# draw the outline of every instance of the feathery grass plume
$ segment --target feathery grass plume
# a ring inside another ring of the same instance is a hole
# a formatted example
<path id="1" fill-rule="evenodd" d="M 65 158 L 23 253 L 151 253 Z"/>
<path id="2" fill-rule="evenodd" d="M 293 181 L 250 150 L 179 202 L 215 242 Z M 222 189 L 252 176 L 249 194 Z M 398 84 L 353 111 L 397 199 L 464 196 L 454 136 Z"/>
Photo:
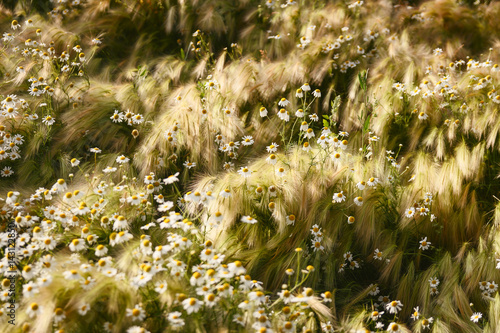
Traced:
<path id="1" fill-rule="evenodd" d="M 485 332 L 494 332 L 498 330 L 499 329 L 498 324 L 500 322 L 498 316 L 500 312 L 500 296 L 497 294 L 492 302 L 491 301 L 489 317 L 492 318 L 491 323 L 486 324 L 485 327 Z"/>

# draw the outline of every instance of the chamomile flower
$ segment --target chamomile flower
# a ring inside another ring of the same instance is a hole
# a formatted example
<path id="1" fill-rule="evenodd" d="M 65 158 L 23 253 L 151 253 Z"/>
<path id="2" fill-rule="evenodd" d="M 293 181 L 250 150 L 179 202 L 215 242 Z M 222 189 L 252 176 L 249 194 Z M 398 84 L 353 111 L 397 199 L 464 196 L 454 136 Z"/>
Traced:
<path id="1" fill-rule="evenodd" d="M 307 121 L 303 121 L 301 124 L 300 129 L 299 127 L 300 131 L 307 131 L 309 129 L 309 125 L 308 125 Z"/>
<path id="2" fill-rule="evenodd" d="M 470 318 L 470 319 L 472 322 L 477 323 L 482 317 L 482 313 L 480 312 L 475 312 Z"/>
<path id="3" fill-rule="evenodd" d="M 425 120 L 429 117 L 428 116 L 425 112 L 420 112 L 418 116 L 418 119 L 421 120 Z"/>
<path id="4" fill-rule="evenodd" d="M 276 171 L 276 175 L 279 177 L 284 177 L 286 174 L 286 172 L 284 168 L 282 167 L 278 168 Z"/>
<path id="5" fill-rule="evenodd" d="M 422 323 L 422 327 L 425 329 L 430 329 L 430 326 L 433 322 L 434 318 L 432 317 L 428 318 L 424 318 L 421 323 Z"/>
<path id="6" fill-rule="evenodd" d="M 380 292 L 380 290 L 378 286 L 374 286 L 373 284 L 370 284 L 369 288 L 371 287 L 370 291 L 368 293 L 369 295 L 374 296 L 378 295 Z"/>
<path id="7" fill-rule="evenodd" d="M 280 146 L 277 143 L 273 142 L 272 144 L 266 147 L 267 152 L 270 153 L 274 153 L 278 150 L 276 149 Z"/>
<path id="8" fill-rule="evenodd" d="M 82 316 L 86 315 L 90 309 L 90 304 L 88 303 L 84 303 L 80 305 L 78 309 L 78 313 Z"/>
<path id="9" fill-rule="evenodd" d="M 160 294 L 162 294 L 166 292 L 167 291 L 167 287 L 168 285 L 166 281 L 157 281 L 155 285 L 155 291 Z"/>
<path id="10" fill-rule="evenodd" d="M 172 184 L 179 181 L 179 178 L 176 178 L 179 176 L 179 172 L 175 173 L 176 174 L 171 175 L 163 180 L 165 185 Z"/>
<path id="11" fill-rule="evenodd" d="M 268 115 L 268 111 L 265 107 L 261 107 L 259 110 L 259 113 L 260 117 L 264 118 L 265 117 Z"/>
<path id="12" fill-rule="evenodd" d="M 107 254 L 108 250 L 109 249 L 105 246 L 101 244 L 97 246 L 95 250 L 95 254 L 97 257 L 101 257 Z"/>
<path id="13" fill-rule="evenodd" d="M 344 254 L 343 256 L 345 260 L 349 261 L 349 262 L 353 260 L 353 256 L 351 252 L 349 251 L 345 253 Z"/>
<path id="14" fill-rule="evenodd" d="M 359 196 L 354 199 L 354 203 L 358 206 L 362 206 L 363 204 L 363 198 L 360 196 Z"/>
<path id="15" fill-rule="evenodd" d="M 36 294 L 39 293 L 39 289 L 37 283 L 36 285 L 33 281 L 29 281 L 29 282 L 23 285 L 23 297 L 28 298 L 32 297 Z"/>
<path id="16" fill-rule="evenodd" d="M 495 281 L 491 281 L 493 282 L 489 282 L 487 287 L 486 290 L 491 294 L 495 293 L 498 289 L 498 284 L 495 283 Z"/>
<path id="17" fill-rule="evenodd" d="M 49 115 L 45 117 L 42 121 L 42 122 L 48 126 L 50 126 L 54 124 L 55 122 L 55 118 L 52 116 Z"/>
<path id="18" fill-rule="evenodd" d="M 81 239 L 73 239 L 70 244 L 69 247 L 71 251 L 76 252 L 80 251 L 85 249 L 86 247 L 84 240 L 80 238 Z"/>
<path id="19" fill-rule="evenodd" d="M 209 293 L 205 295 L 204 299 L 204 303 L 207 307 L 211 308 L 215 306 L 219 300 L 218 296 L 217 298 L 213 293 Z"/>
<path id="20" fill-rule="evenodd" d="M 182 300 L 182 305 L 185 311 L 189 314 L 198 312 L 203 304 L 204 303 L 195 298 L 188 298 L 183 301 Z"/>
<path id="21" fill-rule="evenodd" d="M 121 155 L 117 157 L 116 160 L 117 163 L 122 164 L 128 163 L 130 160 L 130 159 L 123 155 Z"/>
<path id="22" fill-rule="evenodd" d="M 107 174 L 112 173 L 117 171 L 117 168 L 115 167 L 107 166 L 106 168 L 102 170 L 104 174 L 105 173 Z"/>
<path id="23" fill-rule="evenodd" d="M 33 318 L 39 315 L 43 312 L 43 309 L 39 304 L 35 303 L 30 303 L 27 308 L 26 313 L 29 317 L 29 318 Z"/>
<path id="24" fill-rule="evenodd" d="M 213 79 L 211 79 L 205 84 L 205 88 L 211 90 L 215 90 L 219 88 L 219 84 L 218 84 L 217 80 Z"/>
<path id="25" fill-rule="evenodd" d="M 218 194 L 224 198 L 229 198 L 231 196 L 231 192 L 230 189 L 227 188 L 223 190 Z"/>
<path id="26" fill-rule="evenodd" d="M 256 224 L 258 221 L 257 220 L 250 216 L 243 216 L 240 220 L 241 222 L 249 224 Z"/>
<path id="27" fill-rule="evenodd" d="M 374 251 L 374 255 L 373 258 L 377 260 L 382 260 L 382 256 L 383 254 L 378 248 Z"/>
<path id="28" fill-rule="evenodd" d="M 354 260 L 352 260 L 349 264 L 349 268 L 352 270 L 356 269 L 354 268 L 358 268 L 360 267 L 358 261 Z"/>
<path id="29" fill-rule="evenodd" d="M 168 314 L 167 318 L 172 328 L 179 328 L 185 325 L 185 323 L 184 319 L 181 318 L 182 313 L 177 311 L 176 311 Z"/>
<path id="30" fill-rule="evenodd" d="M 386 304 L 386 310 L 390 312 L 388 313 L 395 314 L 396 314 L 402 309 L 403 305 L 399 300 L 395 300 Z"/>
<path id="31" fill-rule="evenodd" d="M 56 308 L 54 311 L 54 315 L 53 319 L 55 324 L 57 324 L 63 321 L 66 317 L 64 310 L 61 308 Z"/>
<path id="32" fill-rule="evenodd" d="M 13 175 L 14 173 L 14 172 L 11 167 L 7 166 L 3 168 L 0 172 L 1 177 L 9 177 Z"/>
<path id="33" fill-rule="evenodd" d="M 407 210 L 406 208 L 405 215 L 408 218 L 412 218 L 415 214 L 415 209 L 413 208 L 408 208 Z"/>
<path id="34" fill-rule="evenodd" d="M 291 215 L 286 216 L 286 224 L 289 225 L 294 225 L 296 219 L 295 215 L 291 214 Z"/>
<path id="35" fill-rule="evenodd" d="M 289 104 L 291 103 L 285 98 L 281 98 L 279 102 L 278 103 L 279 106 L 281 107 L 285 107 Z"/>
<path id="36" fill-rule="evenodd" d="M 414 321 L 419 319 L 420 315 L 421 315 L 419 311 L 419 306 L 418 306 L 414 308 L 414 311 L 411 316 L 411 319 L 415 320 Z"/>
<path id="37" fill-rule="evenodd" d="M 440 283 L 439 279 L 438 279 L 435 277 L 431 278 L 429 280 L 430 287 L 433 288 L 437 287 Z"/>
<path id="38" fill-rule="evenodd" d="M 336 152 L 331 155 L 331 159 L 336 162 L 337 162 L 341 161 L 342 157 L 342 154 L 340 152 Z"/>
<path id="39" fill-rule="evenodd" d="M 432 242 L 427 241 L 427 237 L 425 237 L 419 242 L 420 244 L 419 249 L 426 250 L 430 247 L 431 243 Z"/>
<path id="40" fill-rule="evenodd" d="M 280 119 L 286 121 L 284 122 L 288 122 L 290 118 L 289 112 L 282 108 L 278 112 L 278 116 Z"/>
<path id="41" fill-rule="evenodd" d="M 296 331 L 296 323 L 292 321 L 286 321 L 280 329 L 280 332 L 287 333 L 295 333 Z M 266 328 L 266 332 L 270 331 L 270 329 Z"/>
<path id="42" fill-rule="evenodd" d="M 298 118 L 301 118 L 305 116 L 305 114 L 303 110 L 304 109 L 299 109 L 295 112 L 295 116 Z"/>
<path id="43" fill-rule="evenodd" d="M 251 176 L 252 172 L 248 167 L 241 167 L 239 171 L 238 169 L 238 174 L 239 174 L 245 178 L 247 178 Z"/>
<path id="44" fill-rule="evenodd" d="M 81 276 L 78 272 L 77 270 L 70 270 L 63 272 L 63 275 L 65 279 L 70 280 L 77 280 L 81 278 Z"/>
<path id="45" fill-rule="evenodd" d="M 136 304 L 134 308 L 130 309 L 126 309 L 126 315 L 127 317 L 131 317 L 132 321 L 143 321 L 146 316 L 146 313 L 140 304 Z"/>
<path id="46" fill-rule="evenodd" d="M 123 121 L 122 117 L 119 111 L 118 110 L 114 110 L 114 112 L 112 116 L 110 118 L 114 123 L 118 123 Z"/>
<path id="47" fill-rule="evenodd" d="M 266 161 L 268 164 L 275 165 L 277 162 L 277 156 L 274 154 L 269 155 L 266 159 Z"/>
<path id="48" fill-rule="evenodd" d="M 366 186 L 366 182 L 362 181 L 361 181 L 357 183 L 356 186 L 359 190 L 364 190 Z"/>
<path id="49" fill-rule="evenodd" d="M 374 310 L 376 311 L 372 311 L 371 315 L 370 313 L 370 318 L 374 321 L 378 320 L 385 312 L 384 311 L 380 311 Z"/>
<path id="50" fill-rule="evenodd" d="M 314 251 L 315 252 L 320 250 L 323 251 L 324 249 L 324 248 L 319 240 L 313 240 L 312 245 L 311 243 L 311 247 Z"/>
<path id="51" fill-rule="evenodd" d="M 333 196 L 333 201 L 337 203 L 340 203 L 346 200 L 346 198 L 344 194 L 343 195 L 343 191 L 339 191 L 341 192 L 334 193 Z"/>
<path id="52" fill-rule="evenodd" d="M 315 137 L 315 134 L 312 128 L 308 128 L 305 132 L 304 137 L 308 139 Z"/>
<path id="53" fill-rule="evenodd" d="M 190 169 L 196 167 L 196 163 L 195 162 L 191 162 L 187 160 L 182 164 L 187 168 Z"/>
<path id="54" fill-rule="evenodd" d="M 309 84 L 310 83 L 304 83 L 301 87 L 301 89 L 305 92 L 307 92 L 311 90 L 311 88 Z"/>
<path id="55" fill-rule="evenodd" d="M 11 23 L 11 29 L 15 30 L 21 27 L 21 25 L 17 20 L 13 20 Z"/>
<path id="56" fill-rule="evenodd" d="M 402 332 L 401 330 L 401 326 L 398 324 L 394 322 L 391 322 L 388 327 L 387 330 L 387 332 L 398 333 Z"/>

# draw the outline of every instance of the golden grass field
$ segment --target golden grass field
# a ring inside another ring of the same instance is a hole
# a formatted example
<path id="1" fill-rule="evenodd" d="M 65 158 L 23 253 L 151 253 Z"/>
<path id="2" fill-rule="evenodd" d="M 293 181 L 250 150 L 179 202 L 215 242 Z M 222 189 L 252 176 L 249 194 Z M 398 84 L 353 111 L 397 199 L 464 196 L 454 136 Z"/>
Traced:
<path id="1" fill-rule="evenodd" d="M 268 333 L 345 332 L 500 332 L 500 90 L 500 1 L 468 1 L 170 0 L 7 0 L 0 3 L 0 221 L 0 332 L 70 333 L 243 332 Z"/>

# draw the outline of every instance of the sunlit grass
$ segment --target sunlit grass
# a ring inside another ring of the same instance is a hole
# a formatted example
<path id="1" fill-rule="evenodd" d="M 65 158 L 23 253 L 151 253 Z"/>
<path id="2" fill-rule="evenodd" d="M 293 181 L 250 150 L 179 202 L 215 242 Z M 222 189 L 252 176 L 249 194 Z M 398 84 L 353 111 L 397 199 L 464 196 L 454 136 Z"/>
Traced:
<path id="1" fill-rule="evenodd" d="M 403 4 L 386 1 L 362 2 L 145 0 L 90 1 L 13 2 L 0 5 L 3 44 L 0 50 L 0 156 L 2 287 L 0 329 L 7 332 L 365 332 L 498 332 L 500 301 L 497 289 L 500 280 L 499 115 L 498 3 L 431 1 Z M 16 327 L 8 323 L 8 238 L 16 238 Z"/>

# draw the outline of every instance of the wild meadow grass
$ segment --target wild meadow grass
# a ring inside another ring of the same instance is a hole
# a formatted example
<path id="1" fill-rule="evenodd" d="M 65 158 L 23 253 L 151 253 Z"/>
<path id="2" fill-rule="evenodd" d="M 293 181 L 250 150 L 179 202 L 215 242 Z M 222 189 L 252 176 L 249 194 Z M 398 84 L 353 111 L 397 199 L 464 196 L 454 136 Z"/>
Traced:
<path id="1" fill-rule="evenodd" d="M 5 332 L 258 332 L 500 332 L 500 192 L 500 130 L 499 3 L 491 1 L 395 1 L 191 0 L 18 0 L 0 4 L 1 47 L 0 52 L 0 275 L 1 284 L 0 331 Z"/>

